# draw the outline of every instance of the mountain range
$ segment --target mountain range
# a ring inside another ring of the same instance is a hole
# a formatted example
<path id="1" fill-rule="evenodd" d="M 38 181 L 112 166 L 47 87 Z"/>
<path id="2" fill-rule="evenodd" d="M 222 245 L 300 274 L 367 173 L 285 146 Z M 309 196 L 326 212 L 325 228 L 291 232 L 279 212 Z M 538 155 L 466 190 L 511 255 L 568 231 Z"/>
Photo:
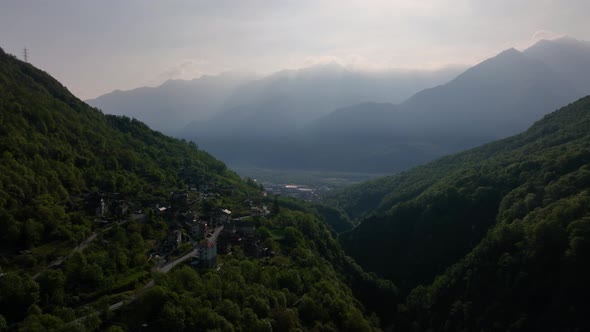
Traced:
<path id="1" fill-rule="evenodd" d="M 590 92 L 590 43 L 569 38 L 542 40 L 521 52 L 514 49 L 509 49 L 462 72 L 458 68 L 429 72 L 425 71 L 359 72 L 332 63 L 298 70 L 285 70 L 259 79 L 231 74 L 201 78 L 190 81 L 172 81 L 155 88 L 141 88 L 125 92 L 117 91 L 87 102 L 108 112 L 136 117 L 165 132 L 197 141 L 201 146 L 232 166 L 270 169 L 335 171 L 373 173 L 396 172 L 438 157 L 520 132 L 541 116 Z"/>
<path id="2" fill-rule="evenodd" d="M 142 87 L 127 91 L 118 90 L 86 101 L 87 103 L 100 109 L 109 114 L 118 115 L 123 115 L 139 119 L 155 129 L 167 134 L 177 136 L 182 132 L 187 123 L 196 120 L 205 120 L 222 108 L 228 96 L 240 85 L 252 80 L 254 75 L 235 73 L 226 73 L 215 76 L 204 76 L 191 80 L 170 80 L 157 87 Z"/>
<path id="3" fill-rule="evenodd" d="M 196 132 L 216 136 L 229 133 L 249 135 L 261 131 L 268 135 L 272 130 L 275 135 L 294 130 L 307 123 L 340 107 L 368 101 L 399 102 L 424 88 L 445 82 L 458 74 L 460 67 L 433 71 L 404 70 L 380 72 L 370 72 L 348 69 L 336 63 L 329 63 L 296 70 L 285 70 L 260 78 L 250 75 L 229 72 L 216 76 L 205 76 L 189 81 L 178 80 L 168 81 L 157 87 L 145 87 L 127 91 L 117 91 L 86 101 L 90 104 L 110 114 L 125 115 L 145 121 L 150 126 L 167 134 L 192 138 Z"/>
<path id="4" fill-rule="evenodd" d="M 511 48 L 468 69 L 447 83 L 420 91 L 399 104 L 369 102 L 338 109 L 305 125 L 295 131 L 280 126 L 281 121 L 266 121 L 267 117 L 261 115 L 252 126 L 247 119 L 241 119 L 242 130 L 221 130 L 222 124 L 206 123 L 212 130 L 195 130 L 194 135 L 202 146 L 231 165 L 276 169 L 341 171 L 382 173 L 399 171 L 435 158 L 520 132 L 542 116 L 589 93 L 588 87 L 590 76 L 582 74 L 590 71 L 590 50 L 588 43 L 565 38 L 551 41 L 541 41 L 522 52 Z"/>

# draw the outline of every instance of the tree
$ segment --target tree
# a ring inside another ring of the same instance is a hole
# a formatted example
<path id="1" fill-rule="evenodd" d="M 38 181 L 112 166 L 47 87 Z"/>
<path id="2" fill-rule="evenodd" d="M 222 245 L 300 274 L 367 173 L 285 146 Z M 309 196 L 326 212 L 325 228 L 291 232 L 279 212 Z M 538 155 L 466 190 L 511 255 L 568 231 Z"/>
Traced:
<path id="1" fill-rule="evenodd" d="M 15 273 L 7 273 L 0 278 L 0 311 L 9 322 L 14 322 L 22 320 L 25 316 L 28 309 L 31 305 L 35 305 L 39 300 L 39 285 L 28 275 L 18 275 Z"/>
<path id="2" fill-rule="evenodd" d="M 62 270 L 52 270 L 50 269 L 41 274 L 38 280 L 38 283 L 40 287 L 40 293 L 41 303 L 44 305 L 51 305 L 60 306 L 64 304 L 64 299 L 65 293 L 64 289 L 65 283 L 65 277 L 61 271 Z"/>

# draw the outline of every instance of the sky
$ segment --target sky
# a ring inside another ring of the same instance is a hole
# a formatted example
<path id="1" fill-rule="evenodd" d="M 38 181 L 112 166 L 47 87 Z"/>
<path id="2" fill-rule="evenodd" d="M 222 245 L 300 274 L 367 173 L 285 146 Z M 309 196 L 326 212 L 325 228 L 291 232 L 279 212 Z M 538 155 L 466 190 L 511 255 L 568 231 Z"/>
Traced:
<path id="1" fill-rule="evenodd" d="M 295 69 L 323 63 L 336 62 L 357 70 L 418 69 L 437 69 L 455 65 L 473 65 L 510 47 L 522 50 L 540 39 L 567 36 L 582 40 L 590 40 L 590 25 L 588 21 L 590 1 L 586 0 L 351 0 L 169 0 L 163 1 L 135 0 L 0 0 L 0 48 L 21 58 L 24 46 L 28 49 L 30 62 L 54 76 L 80 98 L 87 99 L 118 89 L 125 90 L 141 86 L 155 86 L 169 79 L 191 79 L 206 74 L 234 71 L 266 74 L 283 69 Z"/>

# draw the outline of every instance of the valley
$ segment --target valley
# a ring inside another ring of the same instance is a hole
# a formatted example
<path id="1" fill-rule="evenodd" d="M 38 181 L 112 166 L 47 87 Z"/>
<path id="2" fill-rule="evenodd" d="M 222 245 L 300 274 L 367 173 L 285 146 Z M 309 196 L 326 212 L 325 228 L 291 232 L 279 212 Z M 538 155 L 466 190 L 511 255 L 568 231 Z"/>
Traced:
<path id="1" fill-rule="evenodd" d="M 106 0 L 86 3 L 26 1 L 0 3 L 0 332 L 135 331 L 311 332 L 448 331 L 589 331 L 590 261 L 590 46 L 587 23 L 590 1 L 540 2 L 360 1 L 189 1 L 148 2 Z"/>

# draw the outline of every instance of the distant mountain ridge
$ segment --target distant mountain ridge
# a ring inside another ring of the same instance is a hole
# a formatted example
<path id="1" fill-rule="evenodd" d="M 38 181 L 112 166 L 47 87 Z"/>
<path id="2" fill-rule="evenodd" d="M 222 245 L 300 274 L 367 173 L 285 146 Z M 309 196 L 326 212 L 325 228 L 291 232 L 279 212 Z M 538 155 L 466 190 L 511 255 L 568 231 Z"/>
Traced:
<path id="1" fill-rule="evenodd" d="M 569 39 L 541 42 L 522 52 L 512 49 L 507 50 L 468 69 L 450 82 L 418 92 L 399 105 L 371 103 L 364 103 L 339 109 L 312 122 L 294 133 L 290 132 L 281 139 L 272 139 L 272 144 L 267 143 L 273 135 L 267 135 L 263 140 L 264 131 L 258 127 L 259 136 L 249 144 L 251 137 L 240 135 L 239 148 L 232 148 L 233 135 L 223 135 L 199 138 L 201 145 L 231 165 L 249 164 L 264 168 L 305 169 L 368 172 L 396 172 L 446 154 L 458 151 L 520 132 L 544 115 L 589 93 L 584 86 L 590 83 L 590 75 L 577 75 L 590 69 L 590 54 L 586 43 Z M 570 59 L 578 59 L 574 66 L 580 67 L 578 71 L 568 71 L 566 65 L 572 66 Z M 547 49 L 551 50 L 553 57 L 549 64 L 542 60 L 549 58 Z M 560 59 L 558 54 L 568 54 L 567 59 Z"/>
<path id="2" fill-rule="evenodd" d="M 294 132 L 318 118 L 329 113 L 335 109 L 363 102 L 400 102 L 421 89 L 444 83 L 458 74 L 459 70 L 452 68 L 435 71 L 388 71 L 375 73 L 350 70 L 338 64 L 333 63 L 295 70 L 285 70 L 238 87 L 233 95 L 229 97 L 225 105 L 226 109 L 219 112 L 209 121 L 196 122 L 186 127 L 185 137 L 222 137 L 228 135 L 247 137 L 262 131 L 268 136 L 284 136 L 286 132 Z"/>
<path id="3" fill-rule="evenodd" d="M 294 70 L 285 70 L 260 78 L 250 75 L 229 72 L 215 76 L 205 76 L 190 81 L 178 80 L 168 81 L 157 87 L 144 87 L 126 91 L 116 91 L 86 101 L 90 104 L 110 114 L 124 115 L 140 119 L 152 127 L 167 134 L 191 138 L 195 135 L 219 136 L 241 132 L 251 134 L 261 130 L 267 131 L 267 136 L 275 127 L 274 134 L 282 134 L 286 128 L 293 129 L 337 108 L 363 102 L 381 101 L 400 102 L 419 90 L 449 81 L 460 72 L 461 68 L 449 68 L 436 71 L 394 71 L 374 73 L 352 70 L 335 63 Z"/>
<path id="4" fill-rule="evenodd" d="M 590 93 L 590 82 L 587 81 L 590 74 L 590 42 L 576 40 L 572 38 L 565 37 L 554 40 L 543 40 L 523 51 L 526 56 L 540 60 L 546 64 L 563 77 L 567 78 L 570 83 L 581 93 Z"/>
<path id="5" fill-rule="evenodd" d="M 566 103 L 582 96 L 567 78 L 562 77 L 541 61 L 533 59 L 514 49 L 509 49 L 469 69 L 447 84 L 419 92 L 400 105 L 400 108 L 407 119 L 406 126 L 415 126 L 429 132 L 456 133 L 458 129 L 463 134 L 478 136 L 499 138 L 522 131 L 538 118 Z"/>
<path id="6" fill-rule="evenodd" d="M 204 120 L 208 118 L 222 107 L 226 99 L 234 90 L 238 86 L 253 79 L 253 75 L 229 72 L 214 76 L 204 76 L 191 80 L 169 80 L 157 87 L 142 87 L 126 91 L 119 90 L 85 101 L 89 104 L 100 109 L 109 114 L 129 116 L 143 121 L 151 127 L 164 133 L 178 137 L 187 123 L 196 119 Z"/>
<path id="7" fill-rule="evenodd" d="M 460 73 L 452 70 L 434 73 L 417 72 L 368 74 L 350 70 L 336 64 L 323 65 L 297 70 L 285 70 L 266 77 L 237 84 L 220 94 L 211 93 L 218 99 L 213 103 L 207 95 L 192 93 L 189 87 L 181 93 L 202 96 L 201 105 L 215 105 L 217 112 L 211 112 L 209 118 L 191 122 L 186 114 L 178 117 L 173 111 L 175 103 L 174 98 L 164 97 L 166 85 L 149 91 L 156 100 L 133 115 L 141 119 L 154 110 L 154 127 L 162 129 L 181 118 L 184 128 L 174 133 L 199 142 L 200 146 L 230 165 L 236 167 L 382 173 L 399 171 L 444 155 L 517 133 L 526 128 L 536 119 L 590 92 L 590 43 L 567 38 L 541 41 L 521 52 L 514 49 L 507 50 Z M 106 111 L 117 107 L 116 103 L 102 107 Z M 163 108 L 168 115 L 162 120 L 158 117 Z M 135 103 L 130 91 L 124 96 Z M 188 102 L 182 113 L 191 109 Z"/>

